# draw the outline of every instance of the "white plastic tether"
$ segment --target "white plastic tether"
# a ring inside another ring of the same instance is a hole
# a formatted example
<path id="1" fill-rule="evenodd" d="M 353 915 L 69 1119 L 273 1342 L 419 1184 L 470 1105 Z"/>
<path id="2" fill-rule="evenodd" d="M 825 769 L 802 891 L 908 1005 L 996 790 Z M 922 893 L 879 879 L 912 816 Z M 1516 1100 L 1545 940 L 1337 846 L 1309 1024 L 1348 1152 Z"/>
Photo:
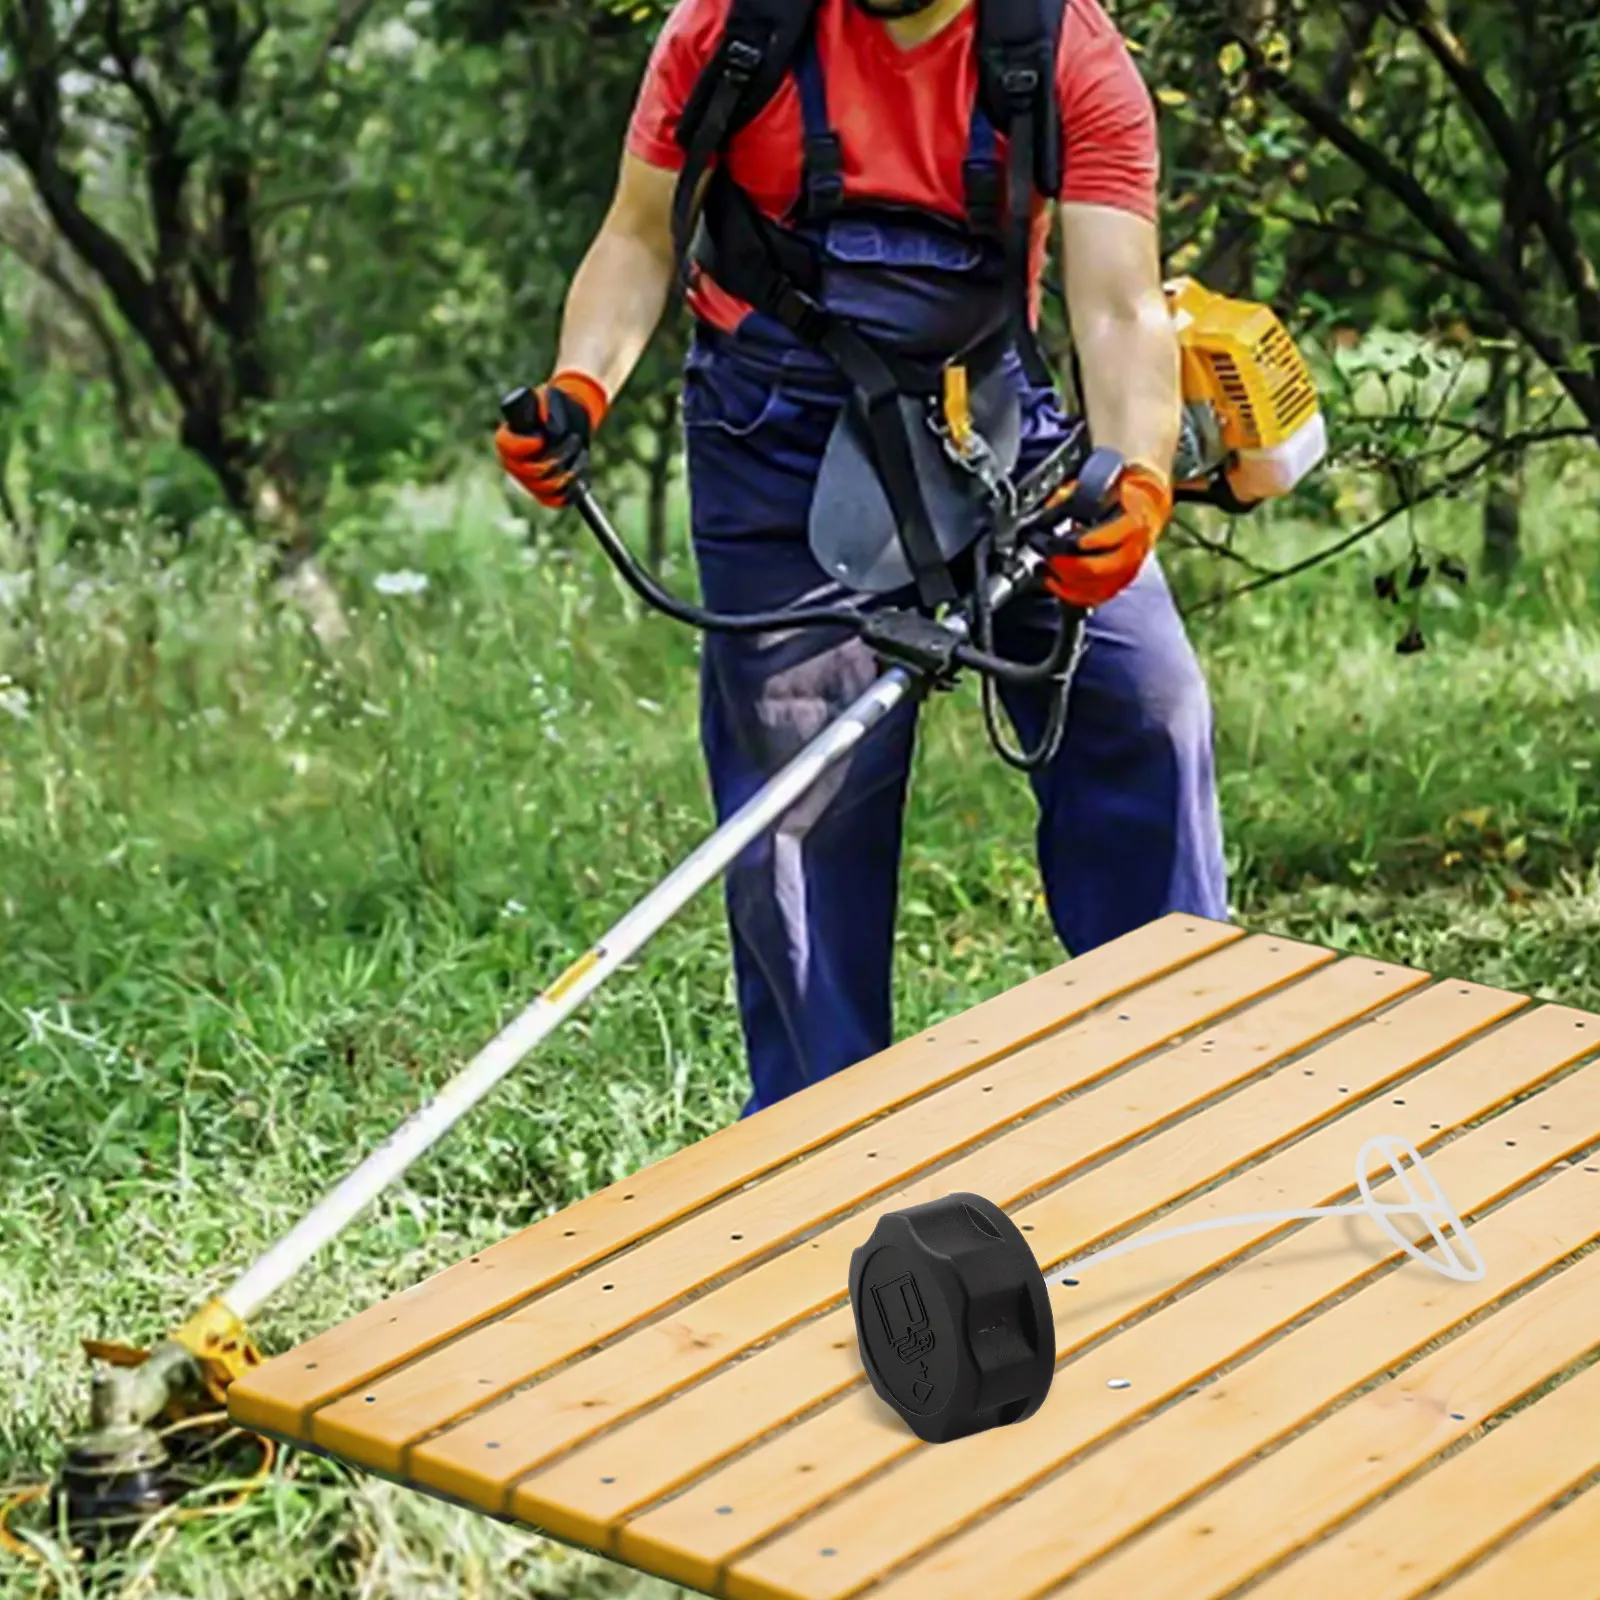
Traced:
<path id="1" fill-rule="evenodd" d="M 1181 1236 L 1228 1227 L 1357 1215 L 1370 1216 L 1397 1247 L 1430 1270 L 1459 1283 L 1481 1282 L 1487 1268 L 1464 1224 L 1413 1144 L 1394 1136 L 1376 1136 L 1363 1144 L 1357 1158 L 1355 1180 L 1361 1199 L 1342 1205 L 1287 1211 L 1242 1214 L 1209 1219 L 1134 1237 L 1058 1267 L 1046 1275 L 1047 1285 L 1077 1278 L 1084 1270 L 1115 1257 Z M 1403 1204 L 1376 1201 L 1371 1173 L 1375 1155 L 1381 1156 L 1388 1170 L 1380 1172 L 1378 1183 L 1399 1180 L 1407 1198 Z M 1424 1222 L 1438 1251 L 1428 1254 L 1401 1230 L 1397 1219 L 1410 1216 Z"/>

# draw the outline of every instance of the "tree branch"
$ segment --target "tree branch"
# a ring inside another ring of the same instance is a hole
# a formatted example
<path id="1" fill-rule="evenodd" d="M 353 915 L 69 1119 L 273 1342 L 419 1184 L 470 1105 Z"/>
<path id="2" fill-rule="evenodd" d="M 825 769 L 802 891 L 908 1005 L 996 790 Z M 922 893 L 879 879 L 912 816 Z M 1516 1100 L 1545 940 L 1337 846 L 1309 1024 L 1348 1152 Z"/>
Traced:
<path id="1" fill-rule="evenodd" d="M 1600 115 L 1585 122 L 1579 121 L 1577 132 L 1571 134 L 1560 144 L 1554 147 L 1544 162 L 1546 172 L 1557 169 L 1585 151 L 1593 148 L 1600 139 Z"/>
<path id="2" fill-rule="evenodd" d="M 78 316 L 99 349 L 111 390 L 118 421 L 126 436 L 132 437 L 139 432 L 134 413 L 132 388 L 116 336 L 92 297 L 79 287 L 49 249 L 35 245 L 13 231 L 0 227 L 0 242 L 64 300 Z"/>
<path id="3" fill-rule="evenodd" d="M 1517 288 L 1478 247 L 1460 224 L 1406 171 L 1354 130 L 1336 108 L 1266 63 L 1252 41 L 1240 37 L 1257 81 L 1297 114 L 1317 134 L 1341 152 L 1371 180 L 1386 189 L 1453 257 L 1461 275 L 1476 284 L 1505 323 L 1516 328 L 1545 365 L 1559 378 L 1585 415 L 1600 433 L 1600 383 L 1574 364 L 1559 338 L 1533 321 Z"/>
<path id="4" fill-rule="evenodd" d="M 1185 618 L 1215 611 L 1235 599 L 1297 576 L 1326 564 L 1419 507 L 1454 493 L 1476 477 L 1501 456 L 1526 450 L 1537 436 L 1519 434 L 1499 441 L 1482 452 L 1470 462 L 1414 495 L 1407 498 L 1358 529 L 1289 567 L 1273 570 L 1181 609 Z"/>
<path id="5" fill-rule="evenodd" d="M 116 68 L 116 81 L 130 94 L 143 116 L 145 141 L 149 156 L 146 172 L 146 186 L 156 238 L 157 277 L 169 277 L 190 255 L 191 234 L 183 202 L 192 160 L 182 152 L 181 140 L 187 114 L 183 109 L 169 115 L 143 77 L 139 59 L 123 28 L 122 0 L 105 0 L 104 35 L 108 52 Z"/>
<path id="6" fill-rule="evenodd" d="M 254 214 L 255 185 L 250 153 L 236 138 L 230 138 L 216 158 L 216 184 L 219 212 L 218 245 L 226 273 L 218 317 L 227 336 L 233 382 L 238 400 L 258 401 L 267 398 L 270 380 L 261 346 L 263 300 Z M 260 36 L 260 28 L 245 29 L 237 0 L 209 0 L 205 7 L 210 36 L 215 105 L 231 120 L 237 119 L 243 105 L 247 64 Z"/>
<path id="7" fill-rule="evenodd" d="M 1171 526 L 1189 544 L 1208 553 L 1237 564 L 1250 573 L 1262 576 L 1274 575 L 1273 570 L 1251 560 L 1225 543 L 1212 538 L 1202 532 L 1185 518 L 1175 515 Z"/>
<path id="8" fill-rule="evenodd" d="M 176 120 L 169 118 L 154 91 L 145 81 L 139 69 L 139 59 L 124 30 L 121 0 L 104 0 L 104 18 L 103 31 L 107 52 L 116 69 L 115 81 L 128 91 L 138 106 L 153 137 L 166 146 L 173 142 L 181 125 L 181 114 Z"/>
<path id="9" fill-rule="evenodd" d="M 1473 114 L 1516 189 L 1520 202 L 1542 233 L 1574 299 L 1583 342 L 1600 347 L 1600 276 L 1578 237 L 1571 220 L 1550 189 L 1541 168 L 1503 102 L 1482 73 L 1473 66 L 1461 41 L 1433 11 L 1430 0 L 1394 0 L 1395 5 L 1417 34 Z"/>
<path id="10" fill-rule="evenodd" d="M 1285 222 L 1299 229 L 1363 244 L 1410 260 L 1451 276 L 1474 282 L 1454 260 L 1444 255 L 1368 229 L 1329 221 L 1289 211 L 1267 212 L 1269 220 Z"/>

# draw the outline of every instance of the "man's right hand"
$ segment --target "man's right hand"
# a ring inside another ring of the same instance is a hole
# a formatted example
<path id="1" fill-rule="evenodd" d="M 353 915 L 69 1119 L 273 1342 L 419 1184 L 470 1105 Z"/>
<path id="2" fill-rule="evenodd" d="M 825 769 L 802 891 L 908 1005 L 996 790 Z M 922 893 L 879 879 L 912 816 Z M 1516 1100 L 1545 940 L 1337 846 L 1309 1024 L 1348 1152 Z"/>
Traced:
<path id="1" fill-rule="evenodd" d="M 1116 487 L 1116 508 L 1102 521 L 1081 531 L 1070 550 L 1048 556 L 1044 587 L 1064 603 L 1084 611 L 1106 604 L 1134 580 L 1170 522 L 1174 493 L 1164 476 L 1137 462 L 1123 470 Z M 1076 485 L 1069 485 L 1058 493 L 1053 504 L 1069 501 Z"/>
<path id="2" fill-rule="evenodd" d="M 537 408 L 538 425 L 535 431 L 516 433 L 502 423 L 495 435 L 496 449 L 503 469 L 542 504 L 555 508 L 567 503 L 576 479 L 587 467 L 590 445 L 610 406 L 604 386 L 585 374 L 571 370 L 558 373 L 546 384 L 530 392 Z"/>

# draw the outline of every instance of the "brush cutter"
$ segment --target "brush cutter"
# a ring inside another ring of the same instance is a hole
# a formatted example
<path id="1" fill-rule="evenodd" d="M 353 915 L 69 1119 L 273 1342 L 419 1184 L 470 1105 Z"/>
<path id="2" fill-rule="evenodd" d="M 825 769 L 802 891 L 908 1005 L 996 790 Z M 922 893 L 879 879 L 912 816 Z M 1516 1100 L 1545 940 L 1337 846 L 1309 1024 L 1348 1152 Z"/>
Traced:
<path id="1" fill-rule="evenodd" d="M 192 1460 L 201 1440 L 224 1427 L 228 1384 L 262 1359 L 246 1325 L 264 1303 L 445 1134 L 744 850 L 777 822 L 902 703 L 951 684 L 964 669 L 1013 683 L 1054 684 L 1063 701 L 1082 641 L 1082 617 L 1062 608 L 1056 645 L 1040 662 L 1013 662 L 986 648 L 993 613 L 1033 586 L 1044 566 L 1047 542 L 1028 533 L 1053 499 L 1048 540 L 1055 546 L 1112 502 L 1122 463 L 1110 452 L 1091 452 L 1080 428 L 1027 478 L 1015 483 L 996 473 L 976 437 L 950 430 L 943 410 L 930 420 L 994 507 L 991 530 L 975 560 L 976 578 L 969 599 L 940 617 L 859 597 L 846 604 L 737 615 L 717 614 L 670 594 L 634 557 L 585 484 L 575 487 L 573 503 L 624 580 L 650 607 L 701 630 L 747 633 L 819 628 L 864 639 L 884 666 L 869 688 L 487 1044 L 434 1098 L 408 1118 L 313 1209 L 239 1277 L 151 1350 L 85 1340 L 94 1368 L 87 1430 L 71 1443 L 48 1499 L 78 1548 L 89 1554 L 117 1543 L 194 1487 Z M 520 390 L 502 404 L 509 425 L 516 427 L 529 397 Z M 0 1542 L 20 1548 L 7 1523 L 0 1510 Z M 1075 479 L 1078 487 L 1063 512 L 1059 492 Z M 258 1472 L 271 1465 L 270 1447 L 261 1440 Z"/>
<path id="2" fill-rule="evenodd" d="M 881 676 L 742 808 L 702 843 L 244 1273 L 151 1350 L 86 1341 L 94 1369 L 88 1430 L 71 1444 L 54 1485 L 26 1492 L 0 1509 L 0 1545 L 21 1549 L 6 1519 L 22 1497 L 48 1498 L 79 1546 L 89 1552 L 120 1539 L 189 1491 L 196 1460 L 227 1439 L 225 1394 L 232 1380 L 262 1359 L 245 1325 L 266 1301 L 446 1133 L 747 847 L 771 828 L 901 704 L 952 685 L 964 670 L 980 675 L 992 737 L 1006 760 L 1025 769 L 1048 760 L 1061 740 L 1070 681 L 1083 645 L 1083 616 L 1060 606 L 1054 647 L 1038 662 L 1018 662 L 994 653 L 992 625 L 996 611 L 1037 587 L 1047 560 L 1114 507 L 1123 463 L 1113 452 L 1093 449 L 1081 425 L 1027 476 L 1013 478 L 974 422 L 963 369 L 952 365 L 942 395 L 925 397 L 922 420 L 965 492 L 981 505 L 966 597 L 938 613 L 896 603 L 870 576 L 894 570 L 893 551 L 863 546 L 859 527 L 841 526 L 817 556 L 828 572 L 864 575 L 849 603 L 734 615 L 716 613 L 672 595 L 632 555 L 584 483 L 575 486 L 573 503 L 624 580 L 652 608 L 702 631 L 750 634 L 817 628 L 863 639 L 884 667 Z M 1309 374 L 1271 311 L 1214 296 L 1185 280 L 1168 288 L 1183 355 L 1185 409 L 1178 475 L 1181 496 L 1235 509 L 1289 492 L 1321 458 L 1325 439 Z M 1049 689 L 1056 707 L 1038 747 L 1024 753 L 1008 749 L 999 736 L 989 691 L 1004 681 Z M 537 426 L 537 407 L 527 390 L 517 390 L 501 403 L 507 426 L 526 433 Z M 271 1447 L 261 1440 L 257 1478 L 271 1467 Z"/>

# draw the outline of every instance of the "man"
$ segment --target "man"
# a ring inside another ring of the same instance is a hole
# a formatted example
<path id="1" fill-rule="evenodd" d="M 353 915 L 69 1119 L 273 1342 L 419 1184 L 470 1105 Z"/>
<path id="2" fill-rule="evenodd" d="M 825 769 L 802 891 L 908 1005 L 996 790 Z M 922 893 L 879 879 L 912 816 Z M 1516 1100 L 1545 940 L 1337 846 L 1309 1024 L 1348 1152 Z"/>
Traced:
<path id="1" fill-rule="evenodd" d="M 1039 812 L 1037 849 L 1049 910 L 1061 941 L 1076 955 L 1171 910 L 1223 919 L 1226 899 L 1206 688 L 1152 550 L 1169 520 L 1180 401 L 1178 347 L 1163 294 L 1155 213 L 1158 164 L 1153 106 L 1125 45 L 1096 0 L 1066 0 L 1054 62 L 1065 180 L 1053 209 L 1035 196 L 1026 256 L 1030 328 L 1055 210 L 1090 436 L 1126 459 L 1118 512 L 1074 554 L 1053 560 L 1049 586 L 1059 600 L 1091 612 L 1060 752 L 1031 778 Z M 823 303 L 910 362 L 975 347 L 1004 295 L 994 242 L 972 229 L 972 161 L 1002 157 L 977 87 L 975 0 L 819 0 L 812 41 L 761 113 L 729 141 L 716 178 L 769 219 L 795 223 L 822 261 Z M 752 1083 L 746 1115 L 891 1044 L 891 968 L 901 830 L 916 711 L 908 706 L 727 876 L 726 899 Z M 821 464 L 852 389 L 835 361 L 795 331 L 799 323 L 733 294 L 703 269 L 690 290 L 696 325 L 683 396 L 694 548 L 705 602 L 719 611 L 750 611 L 840 599 L 807 533 Z M 600 424 L 662 317 L 675 275 L 673 199 L 685 157 L 678 122 L 720 40 L 729 0 L 679 0 L 656 46 L 631 122 L 613 204 L 569 291 L 554 378 L 537 391 L 545 427 L 536 437 L 497 435 L 504 468 L 545 504 L 561 504 Z M 878 669 L 863 645 L 812 632 L 705 639 L 700 727 L 717 813 L 725 819 L 870 681 Z M 1016 344 L 1000 362 L 1020 415 L 1021 471 L 1063 438 L 1069 423 Z M 1041 657 L 1055 600 L 1002 611 L 995 642 L 1016 658 Z M 1049 712 L 1046 691 L 1007 689 L 1003 705 L 1021 739 L 1035 740 Z M 841 178 L 818 220 L 809 174 L 816 150 L 832 151 Z"/>

